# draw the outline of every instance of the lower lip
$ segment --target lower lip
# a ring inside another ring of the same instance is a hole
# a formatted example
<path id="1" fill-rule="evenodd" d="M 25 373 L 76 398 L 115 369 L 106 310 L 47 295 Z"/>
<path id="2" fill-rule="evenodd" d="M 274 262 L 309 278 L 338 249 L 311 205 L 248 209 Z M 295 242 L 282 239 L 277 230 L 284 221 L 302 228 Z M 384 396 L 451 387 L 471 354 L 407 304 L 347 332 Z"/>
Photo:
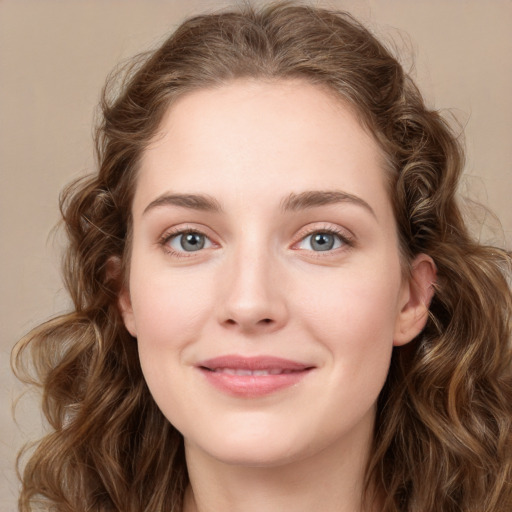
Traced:
<path id="1" fill-rule="evenodd" d="M 203 368 L 198 368 L 211 385 L 222 391 L 233 396 L 249 398 L 265 396 L 295 385 L 299 383 L 312 369 L 307 369 L 290 373 L 273 375 L 236 375 L 219 372 L 210 371 Z"/>

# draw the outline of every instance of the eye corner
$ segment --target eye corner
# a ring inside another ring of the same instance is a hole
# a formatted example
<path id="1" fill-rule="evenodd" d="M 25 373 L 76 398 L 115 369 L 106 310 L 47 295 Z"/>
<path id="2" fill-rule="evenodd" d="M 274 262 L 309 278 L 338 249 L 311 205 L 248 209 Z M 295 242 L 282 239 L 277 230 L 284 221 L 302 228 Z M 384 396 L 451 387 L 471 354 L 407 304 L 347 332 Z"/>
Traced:
<path id="1" fill-rule="evenodd" d="M 303 231 L 299 232 L 298 239 L 292 244 L 291 249 L 313 253 L 317 256 L 327 256 L 340 251 L 338 250 L 347 250 L 355 245 L 354 235 L 344 229 L 343 229 L 331 225 L 327 226 L 313 226 Z"/>
<path id="2" fill-rule="evenodd" d="M 157 243 L 164 252 L 172 257 L 183 258 L 187 258 L 196 256 L 211 248 L 215 248 L 219 246 L 210 235 L 205 233 L 202 229 L 188 225 L 186 226 L 176 227 L 166 230 L 159 238 Z"/>

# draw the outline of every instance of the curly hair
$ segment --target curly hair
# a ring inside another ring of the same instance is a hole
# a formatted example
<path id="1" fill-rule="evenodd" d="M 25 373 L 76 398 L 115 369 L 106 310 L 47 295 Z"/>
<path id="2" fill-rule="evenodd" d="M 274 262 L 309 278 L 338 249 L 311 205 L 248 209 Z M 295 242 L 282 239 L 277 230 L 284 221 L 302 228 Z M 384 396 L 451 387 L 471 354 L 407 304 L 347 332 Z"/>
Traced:
<path id="1" fill-rule="evenodd" d="M 438 277 L 427 326 L 411 344 L 394 349 L 388 378 L 379 398 L 374 443 L 366 474 L 367 500 L 373 488 L 385 495 L 383 512 L 494 512 L 512 510 L 512 383 L 511 328 L 512 296 L 508 280 L 512 259 L 506 251 L 477 243 L 468 232 L 455 196 L 464 160 L 457 137 L 437 111 L 427 109 L 416 86 L 393 55 L 370 32 L 348 14 L 283 2 L 258 9 L 249 6 L 188 19 L 157 50 L 144 55 L 107 82 L 101 104 L 103 115 L 96 137 L 98 173 L 72 183 L 61 196 L 61 210 L 69 241 L 64 263 L 64 276 L 75 310 L 42 324 L 20 341 L 13 353 L 13 363 L 20 377 L 43 388 L 42 408 L 52 430 L 36 444 L 25 463 L 19 510 L 156 512 L 181 510 L 188 479 L 182 437 L 159 411 L 144 381 L 135 343 L 124 327 L 116 302 L 129 264 L 132 202 L 139 160 L 170 104 L 182 95 L 196 89 L 221 85 L 243 77 L 277 80 L 300 79 L 327 89 L 351 105 L 387 156 L 389 192 L 395 213 L 404 265 L 420 252 L 430 255 L 436 264 Z M 122 261 L 123 271 L 112 272 L 112 257 Z"/>

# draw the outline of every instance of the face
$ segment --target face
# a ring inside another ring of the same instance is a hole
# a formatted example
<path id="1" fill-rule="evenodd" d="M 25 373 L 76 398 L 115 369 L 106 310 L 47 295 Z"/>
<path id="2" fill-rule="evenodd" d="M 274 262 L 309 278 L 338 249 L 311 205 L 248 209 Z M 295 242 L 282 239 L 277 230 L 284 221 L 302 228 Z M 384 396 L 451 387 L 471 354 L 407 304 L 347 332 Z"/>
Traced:
<path id="1" fill-rule="evenodd" d="M 313 456 L 329 448 L 334 452 L 353 446 L 368 446 L 374 422 L 376 401 L 387 375 L 393 346 L 411 340 L 423 326 L 419 305 L 424 303 L 401 270 L 395 222 L 387 191 L 380 148 L 345 105 L 316 86 L 300 82 L 273 82 L 239 81 L 223 87 L 193 92 L 175 102 L 164 119 L 159 132 L 143 156 L 133 204 L 133 242 L 128 287 L 119 300 L 126 327 L 137 339 L 143 372 L 153 397 L 169 421 L 184 435 L 186 448 L 234 464 L 273 465 Z"/>

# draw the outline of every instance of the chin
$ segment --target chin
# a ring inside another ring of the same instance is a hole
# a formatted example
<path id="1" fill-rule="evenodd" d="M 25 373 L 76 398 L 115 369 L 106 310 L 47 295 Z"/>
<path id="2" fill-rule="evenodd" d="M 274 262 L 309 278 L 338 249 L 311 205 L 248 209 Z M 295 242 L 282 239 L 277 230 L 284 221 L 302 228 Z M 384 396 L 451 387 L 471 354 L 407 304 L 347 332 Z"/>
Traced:
<path id="1" fill-rule="evenodd" d="M 229 446 L 224 449 L 216 449 L 211 451 L 210 456 L 227 465 L 250 467 L 270 468 L 282 466 L 301 459 L 301 455 L 296 449 L 291 452 L 291 450 L 282 449 L 274 449 L 256 444 L 255 445 L 242 447 Z"/>
<path id="2" fill-rule="evenodd" d="M 187 449 L 198 450 L 207 456 L 225 464 L 249 467 L 264 467 L 268 468 L 282 466 L 306 458 L 324 447 L 314 446 L 314 443 L 307 443 L 304 435 L 300 433 L 276 431 L 272 433 L 265 429 L 253 429 L 252 431 L 246 429 L 242 431 L 236 429 L 229 432 L 219 432 L 211 435 L 206 442 L 198 443 L 184 441 Z"/>

